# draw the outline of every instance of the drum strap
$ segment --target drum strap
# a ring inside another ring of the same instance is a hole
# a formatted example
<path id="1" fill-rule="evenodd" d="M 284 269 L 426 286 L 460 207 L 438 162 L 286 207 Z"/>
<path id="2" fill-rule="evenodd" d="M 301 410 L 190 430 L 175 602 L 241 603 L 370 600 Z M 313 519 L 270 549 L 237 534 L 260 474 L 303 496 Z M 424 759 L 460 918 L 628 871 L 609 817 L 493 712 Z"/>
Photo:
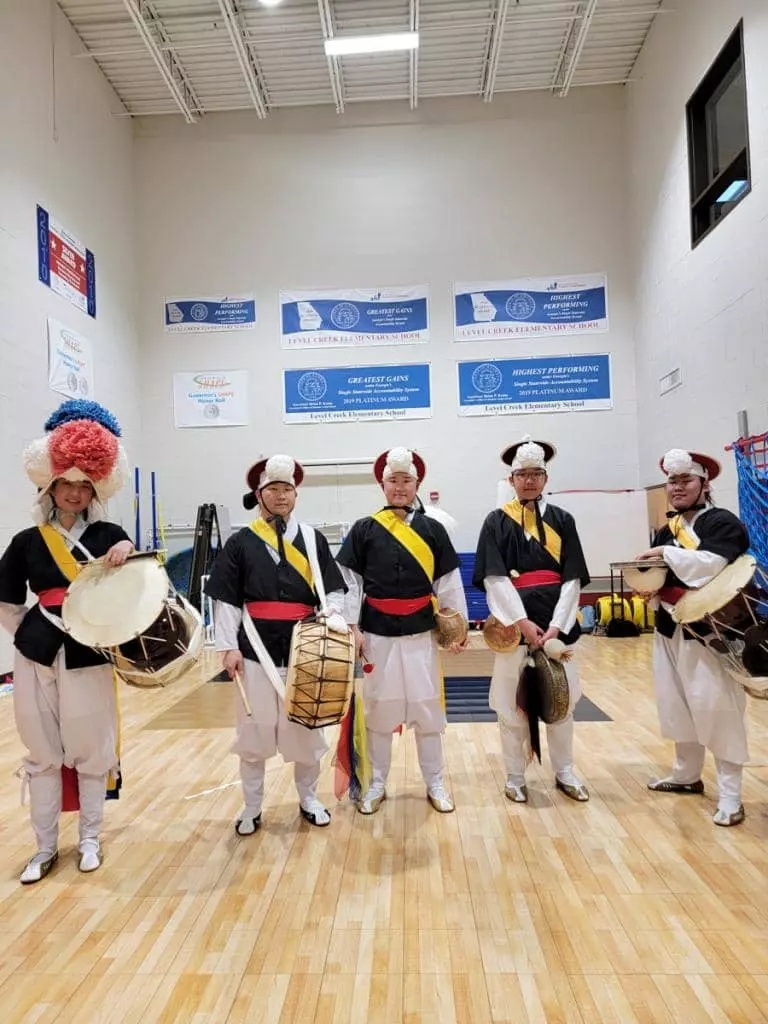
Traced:
<path id="1" fill-rule="evenodd" d="M 258 632 L 249 613 L 247 605 L 243 607 L 243 617 L 242 622 L 246 638 L 256 654 L 261 665 L 270 682 L 281 700 L 285 701 L 285 684 Z M 327 613 L 326 593 L 318 562 L 314 530 L 300 523 L 300 528 L 307 551 L 310 576 L 319 598 L 321 609 Z M 252 523 L 253 532 L 258 532 L 255 528 Z"/>
<path id="2" fill-rule="evenodd" d="M 315 530 L 310 526 L 299 524 L 299 528 L 303 538 L 311 571 L 311 577 L 314 583 L 314 587 L 318 597 L 321 613 L 326 616 L 328 615 L 327 597 L 323 577 L 319 564 Z"/>
<path id="3" fill-rule="evenodd" d="M 243 606 L 243 613 L 242 624 L 247 639 L 255 653 L 267 677 L 281 700 L 285 701 L 285 684 L 279 673 L 256 628 L 246 606 Z"/>

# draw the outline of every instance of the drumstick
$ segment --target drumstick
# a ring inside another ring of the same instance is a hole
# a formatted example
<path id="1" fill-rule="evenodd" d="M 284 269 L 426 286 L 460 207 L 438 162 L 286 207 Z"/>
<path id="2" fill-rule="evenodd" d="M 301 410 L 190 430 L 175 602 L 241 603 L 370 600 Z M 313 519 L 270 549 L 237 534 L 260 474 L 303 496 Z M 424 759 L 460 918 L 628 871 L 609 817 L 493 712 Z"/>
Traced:
<path id="1" fill-rule="evenodd" d="M 243 705 L 247 716 L 252 718 L 252 710 L 249 703 L 242 680 L 240 673 L 236 670 L 234 674 L 234 680 L 238 688 Z"/>

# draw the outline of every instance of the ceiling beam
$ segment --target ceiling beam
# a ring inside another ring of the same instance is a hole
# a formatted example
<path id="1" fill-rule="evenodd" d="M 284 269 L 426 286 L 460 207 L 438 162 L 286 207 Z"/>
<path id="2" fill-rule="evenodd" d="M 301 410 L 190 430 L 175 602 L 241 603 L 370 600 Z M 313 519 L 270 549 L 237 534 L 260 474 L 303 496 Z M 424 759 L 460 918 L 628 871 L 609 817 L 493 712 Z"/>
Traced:
<path id="1" fill-rule="evenodd" d="M 337 113 L 343 113 L 345 108 L 340 62 L 337 57 L 326 55 L 332 91 Z M 318 6 L 324 41 L 334 38 L 334 30 L 332 16 L 328 0 L 318 0 Z"/>
<path id="2" fill-rule="evenodd" d="M 245 40 L 239 12 L 232 0 L 218 0 L 221 12 L 252 102 L 260 119 L 267 117 L 267 109 L 264 97 L 265 92 L 253 58 L 252 52 Z"/>
<path id="3" fill-rule="evenodd" d="M 560 97 L 566 97 L 571 87 L 590 27 L 598 4 L 598 0 L 583 0 L 575 11 L 567 33 L 565 44 L 560 57 L 553 81 L 553 89 L 557 91 Z"/>
<path id="4" fill-rule="evenodd" d="M 509 6 L 509 0 L 497 0 L 497 4 L 494 14 L 494 19 L 489 42 L 485 66 L 485 72 L 483 86 L 483 98 L 485 102 L 492 102 L 502 42 Z"/>
<path id="5" fill-rule="evenodd" d="M 140 37 L 158 69 L 177 106 L 187 122 L 192 123 L 198 121 L 201 107 L 183 67 L 171 46 L 170 39 L 162 22 L 150 4 L 142 0 L 123 0 L 123 4 L 132 20 Z M 161 43 L 168 49 L 161 50 L 154 34 L 159 35 Z"/>
<path id="6" fill-rule="evenodd" d="M 418 105 L 418 62 L 419 46 L 409 51 L 409 91 L 410 107 L 413 111 Z M 419 0 L 410 0 L 410 31 L 419 33 Z"/>

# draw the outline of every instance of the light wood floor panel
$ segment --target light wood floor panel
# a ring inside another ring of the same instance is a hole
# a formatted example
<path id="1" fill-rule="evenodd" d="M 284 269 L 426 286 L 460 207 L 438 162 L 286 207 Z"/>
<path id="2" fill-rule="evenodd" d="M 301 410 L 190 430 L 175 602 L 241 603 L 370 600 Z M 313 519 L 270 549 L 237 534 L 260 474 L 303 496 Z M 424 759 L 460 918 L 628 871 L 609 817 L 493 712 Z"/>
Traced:
<path id="1" fill-rule="evenodd" d="M 75 818 L 64 816 L 59 864 L 50 877 L 34 888 L 21 888 L 16 876 L 33 847 L 14 772 L 23 754 L 13 723 L 11 697 L 0 697 L 0 873 L 0 1004 L 3 1024 L 46 1021 L 113 1024 L 166 1022 L 341 1022 L 629 1024 L 768 1023 L 768 703 L 749 702 L 752 761 L 745 773 L 746 824 L 737 830 L 712 826 L 715 792 L 712 762 L 705 764 L 705 797 L 663 796 L 646 790 L 648 776 L 669 767 L 672 746 L 659 738 L 650 668 L 650 637 L 628 640 L 587 637 L 580 645 L 580 667 L 586 693 L 613 721 L 576 723 L 576 760 L 593 796 L 587 806 L 570 802 L 555 790 L 548 761 L 529 770 L 529 805 L 513 805 L 503 797 L 504 772 L 495 724 L 451 724 L 445 742 L 448 780 L 458 803 L 455 815 L 434 814 L 426 802 L 412 736 L 396 738 L 387 799 L 378 814 L 368 819 L 333 799 L 333 769 L 327 760 L 319 789 L 334 813 L 331 827 L 316 831 L 300 819 L 291 770 L 277 758 L 268 764 L 263 830 L 251 839 L 236 838 L 232 825 L 241 803 L 236 758 L 230 753 L 235 696 L 232 684 L 207 682 L 219 667 L 210 652 L 196 672 L 166 691 L 122 690 L 125 787 L 120 801 L 107 806 L 104 834 L 105 864 L 95 876 L 77 872 Z M 477 650 L 446 662 L 449 675 L 488 674 L 488 652 Z"/>

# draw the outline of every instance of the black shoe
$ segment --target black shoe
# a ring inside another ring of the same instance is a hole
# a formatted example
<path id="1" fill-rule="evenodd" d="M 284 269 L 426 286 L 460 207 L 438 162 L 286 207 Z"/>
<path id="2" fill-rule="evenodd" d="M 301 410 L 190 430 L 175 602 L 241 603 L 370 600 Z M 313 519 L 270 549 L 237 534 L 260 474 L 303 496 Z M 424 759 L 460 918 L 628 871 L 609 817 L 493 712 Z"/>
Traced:
<path id="1" fill-rule="evenodd" d="M 235 830 L 237 835 L 245 837 L 255 834 L 261 826 L 261 812 L 259 815 L 252 818 L 238 818 L 235 823 Z M 243 832 L 240 828 L 245 825 L 247 830 Z M 250 824 L 250 829 L 247 828 Z"/>
<path id="2" fill-rule="evenodd" d="M 670 778 L 652 779 L 647 783 L 647 788 L 653 791 L 659 792 L 683 794 L 696 795 L 701 795 L 704 791 L 704 785 L 701 779 L 695 782 L 686 784 L 676 782 Z"/>

